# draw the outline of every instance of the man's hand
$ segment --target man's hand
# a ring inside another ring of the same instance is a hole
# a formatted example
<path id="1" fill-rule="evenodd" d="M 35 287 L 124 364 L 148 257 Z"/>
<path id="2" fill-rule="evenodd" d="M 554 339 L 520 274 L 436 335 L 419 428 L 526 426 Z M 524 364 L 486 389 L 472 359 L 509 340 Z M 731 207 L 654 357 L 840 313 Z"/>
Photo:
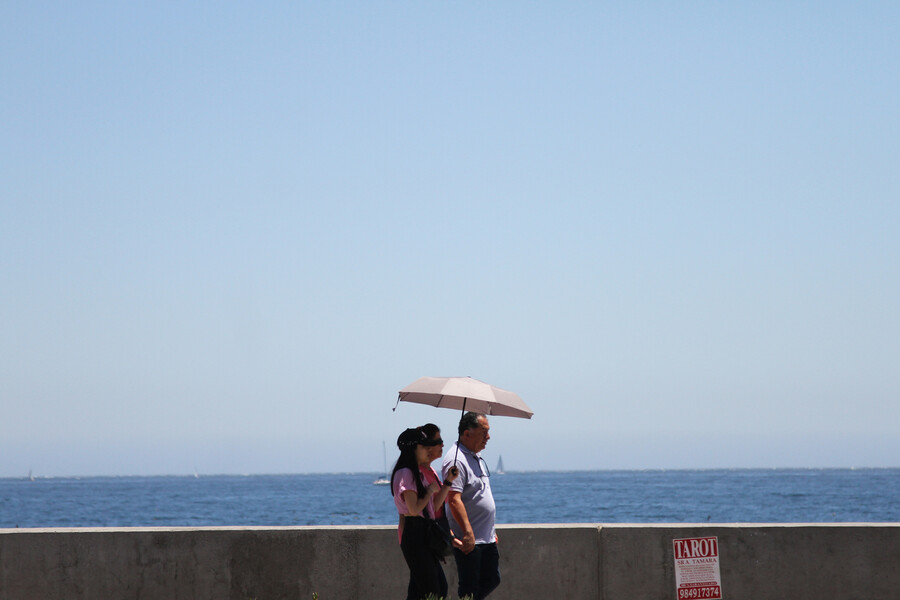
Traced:
<path id="1" fill-rule="evenodd" d="M 451 491 L 448 497 L 448 504 L 452 515 L 457 524 L 460 526 L 464 533 L 460 550 L 464 553 L 467 554 L 473 551 L 475 546 L 475 538 L 473 530 L 469 522 L 466 510 L 461 498 L 461 494 L 457 491 Z"/>
<path id="2" fill-rule="evenodd" d="M 474 550 L 475 544 L 475 539 L 473 531 L 469 531 L 464 534 L 462 542 L 462 546 L 461 551 L 466 554 L 470 553 Z"/>

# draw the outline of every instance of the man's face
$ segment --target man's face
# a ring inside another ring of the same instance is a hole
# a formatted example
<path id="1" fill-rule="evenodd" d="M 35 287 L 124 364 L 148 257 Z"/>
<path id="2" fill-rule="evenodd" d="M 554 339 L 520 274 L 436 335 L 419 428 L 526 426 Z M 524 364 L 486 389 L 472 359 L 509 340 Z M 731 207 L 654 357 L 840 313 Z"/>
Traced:
<path id="1" fill-rule="evenodd" d="M 486 417 L 479 417 L 477 421 L 479 425 L 479 427 L 464 431 L 463 438 L 464 445 L 470 450 L 476 453 L 480 452 L 485 448 L 487 443 L 490 438 L 489 431 L 489 425 Z"/>

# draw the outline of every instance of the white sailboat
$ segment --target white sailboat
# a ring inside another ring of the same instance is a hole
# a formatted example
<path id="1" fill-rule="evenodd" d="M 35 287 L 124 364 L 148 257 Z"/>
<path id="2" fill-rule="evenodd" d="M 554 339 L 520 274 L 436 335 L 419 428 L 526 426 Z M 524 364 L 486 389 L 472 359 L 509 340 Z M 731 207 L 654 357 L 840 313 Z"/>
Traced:
<path id="1" fill-rule="evenodd" d="M 495 473 L 500 475 L 505 474 L 503 462 L 502 455 L 501 455 L 498 460 L 497 467 L 496 465 Z"/>
<path id="2" fill-rule="evenodd" d="M 383 440 L 383 449 L 384 471 L 384 476 L 380 477 L 373 481 L 373 485 L 390 485 L 390 479 L 388 478 L 386 456 L 386 445 Z"/>

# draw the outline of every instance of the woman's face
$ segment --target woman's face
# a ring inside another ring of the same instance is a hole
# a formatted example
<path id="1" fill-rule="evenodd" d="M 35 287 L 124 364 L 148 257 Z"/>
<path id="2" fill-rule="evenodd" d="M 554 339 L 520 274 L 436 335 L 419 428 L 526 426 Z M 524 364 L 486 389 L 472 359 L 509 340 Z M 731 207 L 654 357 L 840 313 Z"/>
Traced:
<path id="1" fill-rule="evenodd" d="M 428 447 L 429 451 L 428 459 L 429 463 L 441 457 L 443 453 L 443 443 L 442 440 L 440 444 Z M 438 431 L 429 439 L 433 440 L 440 440 L 441 438 L 440 431 Z"/>
<path id="2" fill-rule="evenodd" d="M 430 447 L 419 444 L 416 448 L 415 453 L 416 460 L 418 464 L 427 464 L 431 462 L 430 455 Z"/>

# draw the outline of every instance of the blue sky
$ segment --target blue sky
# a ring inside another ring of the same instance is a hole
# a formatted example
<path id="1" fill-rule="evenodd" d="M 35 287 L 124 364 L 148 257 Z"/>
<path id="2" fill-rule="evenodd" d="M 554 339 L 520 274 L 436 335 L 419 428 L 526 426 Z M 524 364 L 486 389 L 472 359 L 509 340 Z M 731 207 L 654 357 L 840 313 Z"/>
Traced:
<path id="1" fill-rule="evenodd" d="M 536 413 L 531 421 L 495 418 L 487 458 L 502 454 L 509 470 L 547 469 L 900 466 L 900 315 L 900 173 L 895 164 L 900 151 L 900 8 L 894 3 L 717 2 L 525 3 L 202 3 L 6 2 L 0 13 L 0 476 L 47 475 L 376 471 L 382 468 L 381 444 L 412 424 L 436 421 L 451 438 L 458 413 L 393 402 L 399 389 L 422 375 L 469 375 L 518 392 Z"/>

